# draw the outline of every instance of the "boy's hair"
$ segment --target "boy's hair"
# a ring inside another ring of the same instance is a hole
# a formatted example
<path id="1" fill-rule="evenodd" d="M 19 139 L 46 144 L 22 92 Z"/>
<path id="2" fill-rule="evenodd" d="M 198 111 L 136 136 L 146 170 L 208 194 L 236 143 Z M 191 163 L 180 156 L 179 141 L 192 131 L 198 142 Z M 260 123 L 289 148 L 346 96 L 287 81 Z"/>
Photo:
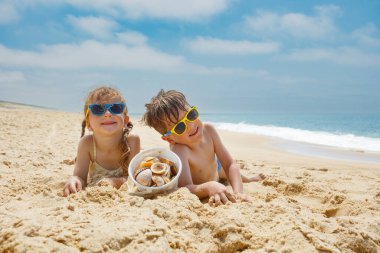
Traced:
<path id="1" fill-rule="evenodd" d="M 85 129 L 87 125 L 88 115 L 87 111 L 89 105 L 95 102 L 98 103 L 103 103 L 115 99 L 119 100 L 121 102 L 125 103 L 125 100 L 122 95 L 117 89 L 110 87 L 106 86 L 102 86 L 90 91 L 85 100 L 84 108 L 84 118 L 82 122 L 82 130 L 81 137 L 84 137 Z M 130 148 L 127 142 L 127 138 L 129 134 L 133 127 L 133 124 L 129 121 L 125 129 L 123 129 L 123 136 L 122 141 L 120 145 L 122 152 L 123 153 L 119 162 L 125 171 L 127 171 L 128 165 L 128 157 L 130 152 Z M 127 105 L 124 111 L 124 115 L 127 116 L 128 114 Z"/>
<path id="2" fill-rule="evenodd" d="M 190 106 L 186 100 L 185 96 L 180 92 L 173 90 L 165 91 L 161 89 L 158 94 L 151 99 L 150 103 L 145 104 L 146 110 L 143 119 L 146 125 L 153 128 L 160 133 L 163 134 L 167 131 L 167 122 L 168 120 L 173 123 L 177 123 L 179 116 L 179 112 L 188 110 Z"/>

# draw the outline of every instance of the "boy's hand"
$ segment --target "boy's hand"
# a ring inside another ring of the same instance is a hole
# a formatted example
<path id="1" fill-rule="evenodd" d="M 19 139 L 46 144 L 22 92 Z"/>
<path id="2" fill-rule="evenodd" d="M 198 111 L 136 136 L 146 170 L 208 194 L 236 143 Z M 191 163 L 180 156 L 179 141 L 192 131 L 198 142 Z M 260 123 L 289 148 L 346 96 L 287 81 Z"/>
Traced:
<path id="1" fill-rule="evenodd" d="M 75 176 L 70 176 L 70 177 L 66 183 L 64 187 L 63 193 L 65 197 L 73 193 L 75 193 L 82 190 L 82 181 L 79 177 Z"/>
<path id="2" fill-rule="evenodd" d="M 209 194 L 209 204 L 211 205 L 218 206 L 222 204 L 226 204 L 228 201 L 235 202 L 236 202 L 236 200 L 233 193 L 225 186 L 224 185 L 217 182 L 209 182 L 209 184 L 210 184 L 208 188 Z"/>

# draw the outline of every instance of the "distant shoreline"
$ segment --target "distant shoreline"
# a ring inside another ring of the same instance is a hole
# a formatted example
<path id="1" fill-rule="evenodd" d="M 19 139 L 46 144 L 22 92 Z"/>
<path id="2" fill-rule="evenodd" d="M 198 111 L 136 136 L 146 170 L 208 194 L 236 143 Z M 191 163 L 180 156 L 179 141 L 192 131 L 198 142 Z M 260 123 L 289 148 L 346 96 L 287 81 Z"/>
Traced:
<path id="1" fill-rule="evenodd" d="M 12 109 L 21 108 L 29 108 L 40 109 L 51 110 L 55 110 L 59 111 L 58 109 L 54 108 L 41 106 L 28 104 L 16 102 L 1 100 L 0 101 L 0 108 L 14 108 Z"/>
<path id="2" fill-rule="evenodd" d="M 347 149 L 339 147 L 321 145 L 308 143 L 304 142 L 300 142 L 276 138 L 276 143 L 282 148 L 288 152 L 298 155 L 307 156 L 318 158 L 321 158 L 354 162 L 380 164 L 380 153 L 376 152 L 360 150 Z"/>
<path id="3" fill-rule="evenodd" d="M 364 163 L 380 164 L 380 157 L 379 152 L 373 152 L 365 150 L 346 149 L 341 147 L 329 146 L 296 141 L 284 139 L 277 137 L 273 137 L 265 135 L 252 133 L 241 133 L 234 131 L 218 129 L 221 132 L 231 132 L 234 136 L 242 135 L 248 138 L 256 136 L 260 136 L 264 139 L 271 140 L 274 149 L 278 148 L 290 154 L 313 158 L 332 159 L 332 160 L 349 162 Z M 27 104 L 0 100 L 0 108 L 19 109 L 37 109 L 59 111 L 57 109 Z M 142 115 L 138 113 L 131 113 L 132 120 L 136 122 L 138 126 L 139 119 Z M 75 114 L 74 112 L 67 112 Z"/>

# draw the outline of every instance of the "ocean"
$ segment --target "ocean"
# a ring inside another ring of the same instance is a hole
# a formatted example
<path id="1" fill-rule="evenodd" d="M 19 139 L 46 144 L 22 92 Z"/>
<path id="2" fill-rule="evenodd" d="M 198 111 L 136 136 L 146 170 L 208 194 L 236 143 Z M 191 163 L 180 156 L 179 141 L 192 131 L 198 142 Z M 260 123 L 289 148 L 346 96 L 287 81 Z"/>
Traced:
<path id="1" fill-rule="evenodd" d="M 280 138 L 286 140 L 340 148 L 357 151 L 380 152 L 380 113 L 370 113 L 366 114 L 352 113 L 227 113 L 223 114 L 217 113 L 205 113 L 200 115 L 203 121 L 213 123 L 217 129 L 246 133 L 250 133 Z"/>

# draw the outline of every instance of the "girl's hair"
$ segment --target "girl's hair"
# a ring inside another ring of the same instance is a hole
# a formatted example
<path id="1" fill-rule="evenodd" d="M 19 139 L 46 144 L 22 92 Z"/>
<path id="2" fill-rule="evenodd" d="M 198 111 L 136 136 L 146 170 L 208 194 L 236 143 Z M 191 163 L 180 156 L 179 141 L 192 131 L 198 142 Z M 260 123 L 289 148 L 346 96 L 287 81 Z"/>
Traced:
<path id="1" fill-rule="evenodd" d="M 167 125 L 168 121 L 173 123 L 177 123 L 180 111 L 186 111 L 190 106 L 186 100 L 186 97 L 181 92 L 173 90 L 165 91 L 161 89 L 158 94 L 151 99 L 150 103 L 145 104 L 146 110 L 145 114 L 143 116 L 143 120 L 148 126 L 153 128 L 160 133 L 163 134 L 167 131 Z"/>
<path id="2" fill-rule="evenodd" d="M 104 103 L 109 101 L 113 99 L 117 99 L 121 102 L 125 103 L 125 100 L 120 92 L 114 88 L 103 86 L 93 90 L 87 95 L 84 106 L 84 118 L 82 122 L 82 128 L 81 139 L 85 133 L 85 129 L 87 126 L 88 119 L 88 115 L 87 111 L 89 105 L 95 102 L 98 103 Z M 128 165 L 128 157 L 130 152 L 130 148 L 127 141 L 128 136 L 134 125 L 129 121 L 126 126 L 123 130 L 123 135 L 120 147 L 122 151 L 122 155 L 119 162 L 124 171 L 127 171 Z M 128 113 L 127 108 L 126 106 L 124 113 L 126 117 Z"/>

